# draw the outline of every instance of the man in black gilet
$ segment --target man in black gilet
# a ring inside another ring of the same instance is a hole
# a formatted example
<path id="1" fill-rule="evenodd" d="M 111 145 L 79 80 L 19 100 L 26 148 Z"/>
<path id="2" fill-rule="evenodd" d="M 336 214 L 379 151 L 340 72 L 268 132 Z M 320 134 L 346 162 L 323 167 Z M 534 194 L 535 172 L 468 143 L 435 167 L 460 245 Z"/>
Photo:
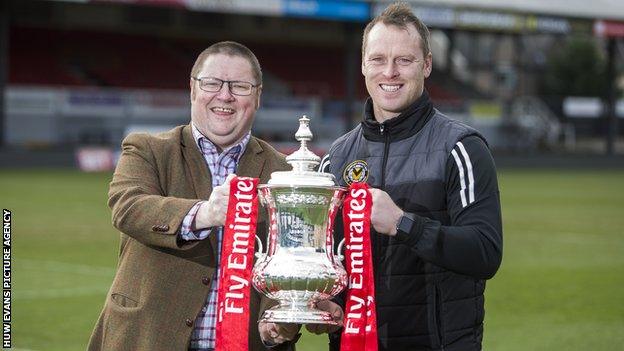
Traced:
<path id="1" fill-rule="evenodd" d="M 485 140 L 476 130 L 447 117 L 434 108 L 424 88 L 424 80 L 431 74 L 432 66 L 428 28 L 403 4 L 393 4 L 367 25 L 363 37 L 362 71 L 370 97 L 366 102 L 363 122 L 335 142 L 321 165 L 324 170 L 332 172 L 343 187 L 355 182 L 368 182 L 373 198 L 371 235 L 377 309 L 379 350 L 413 350 L 480 351 L 483 333 L 485 280 L 492 278 L 499 267 L 502 257 L 502 230 L 499 194 L 495 166 Z M 338 351 L 340 331 L 330 334 L 330 348 Z M 332 309 L 342 312 L 335 304 Z"/>

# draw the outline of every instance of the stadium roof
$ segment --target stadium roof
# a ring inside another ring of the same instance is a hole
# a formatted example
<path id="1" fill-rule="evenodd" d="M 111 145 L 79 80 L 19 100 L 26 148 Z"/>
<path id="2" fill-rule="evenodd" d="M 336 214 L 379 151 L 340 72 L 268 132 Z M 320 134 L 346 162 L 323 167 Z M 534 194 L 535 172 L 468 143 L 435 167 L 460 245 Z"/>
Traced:
<path id="1" fill-rule="evenodd" d="M 488 10 L 499 10 L 550 15 L 572 17 L 599 19 L 624 20 L 624 1 L 620 0 L 511 0 L 418 0 L 409 2 L 415 5 L 425 5 L 455 7 L 461 7 Z"/>
<path id="2" fill-rule="evenodd" d="M 208 11 L 286 16 L 323 18 L 339 20 L 366 21 L 370 18 L 368 11 L 370 4 L 376 10 L 394 1 L 391 0 L 241 0 L 105 0 L 109 2 L 144 5 L 176 6 L 201 11 Z M 512 12 L 523 14 L 529 14 L 588 19 L 599 19 L 624 21 L 624 0 L 406 0 L 413 6 L 418 6 Z M 78 2 L 85 3 L 91 2 L 98 3 L 104 0 L 47 0 L 52 1 Z"/>

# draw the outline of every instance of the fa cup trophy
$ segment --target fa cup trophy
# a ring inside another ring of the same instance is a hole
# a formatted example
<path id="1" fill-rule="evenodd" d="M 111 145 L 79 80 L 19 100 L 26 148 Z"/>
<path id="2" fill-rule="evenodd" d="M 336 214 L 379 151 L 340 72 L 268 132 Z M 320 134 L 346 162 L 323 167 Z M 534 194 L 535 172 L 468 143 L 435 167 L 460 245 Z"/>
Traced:
<path id="1" fill-rule="evenodd" d="M 260 254 L 253 270 L 253 284 L 256 289 L 268 297 L 278 301 L 278 305 L 264 312 L 262 320 L 276 323 L 327 324 L 336 324 L 329 312 L 318 310 L 315 305 L 322 300 L 330 299 L 344 289 L 347 284 L 347 273 L 340 262 L 341 256 L 334 252 L 333 227 L 334 219 L 343 199 L 346 189 L 336 185 L 334 175 L 313 171 L 320 162 L 320 158 L 307 148 L 307 143 L 313 136 L 309 128 L 309 119 L 305 116 L 299 119 L 300 125 L 295 137 L 301 144 L 300 149 L 285 158 L 292 167 L 292 171 L 273 172 L 268 184 L 258 186 L 260 202 L 267 208 L 269 216 L 269 231 L 267 252 Z"/>

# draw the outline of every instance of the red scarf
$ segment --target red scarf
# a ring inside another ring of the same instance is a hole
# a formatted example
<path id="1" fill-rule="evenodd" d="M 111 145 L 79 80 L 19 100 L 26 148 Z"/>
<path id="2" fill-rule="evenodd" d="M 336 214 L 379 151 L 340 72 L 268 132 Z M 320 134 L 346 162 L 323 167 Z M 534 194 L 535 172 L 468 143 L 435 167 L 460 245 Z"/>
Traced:
<path id="1" fill-rule="evenodd" d="M 366 183 L 353 183 L 349 188 L 343 206 L 343 213 L 346 261 L 348 276 L 348 286 L 345 316 L 340 349 L 344 351 L 377 351 L 377 327 L 376 318 L 374 278 L 371 252 L 370 231 L 370 219 L 372 204 L 372 198 Z"/>
<path id="2" fill-rule="evenodd" d="M 248 351 L 250 288 L 255 242 L 254 238 L 257 224 L 257 189 L 258 179 L 251 178 L 235 177 L 230 184 L 230 197 L 223 237 L 220 266 L 221 270 L 218 298 L 219 302 L 216 329 L 216 351 Z M 348 190 L 343 209 L 346 260 L 349 284 L 341 344 L 341 351 L 377 351 L 377 336 L 374 281 L 371 252 L 370 233 L 370 216 L 372 205 L 372 198 L 365 183 L 354 183 Z"/>
<path id="3" fill-rule="evenodd" d="M 246 351 L 250 348 L 248 344 L 250 301 L 250 285 L 252 273 L 258 210 L 257 201 L 257 190 L 258 178 L 235 177 L 231 180 L 228 210 L 223 235 L 220 265 L 221 273 L 219 278 L 218 307 L 216 329 L 216 344 L 215 349 L 221 351 Z"/>

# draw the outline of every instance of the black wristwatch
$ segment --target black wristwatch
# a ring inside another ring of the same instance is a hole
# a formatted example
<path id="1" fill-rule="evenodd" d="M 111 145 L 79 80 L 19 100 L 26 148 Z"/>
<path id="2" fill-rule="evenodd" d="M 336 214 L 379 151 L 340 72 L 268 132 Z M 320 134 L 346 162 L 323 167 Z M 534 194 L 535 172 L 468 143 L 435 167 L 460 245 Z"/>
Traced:
<path id="1" fill-rule="evenodd" d="M 413 219 L 408 213 L 404 213 L 399 220 L 396 227 L 397 234 L 403 232 L 401 233 L 409 234 L 411 231 L 414 224 L 414 220 Z"/>

